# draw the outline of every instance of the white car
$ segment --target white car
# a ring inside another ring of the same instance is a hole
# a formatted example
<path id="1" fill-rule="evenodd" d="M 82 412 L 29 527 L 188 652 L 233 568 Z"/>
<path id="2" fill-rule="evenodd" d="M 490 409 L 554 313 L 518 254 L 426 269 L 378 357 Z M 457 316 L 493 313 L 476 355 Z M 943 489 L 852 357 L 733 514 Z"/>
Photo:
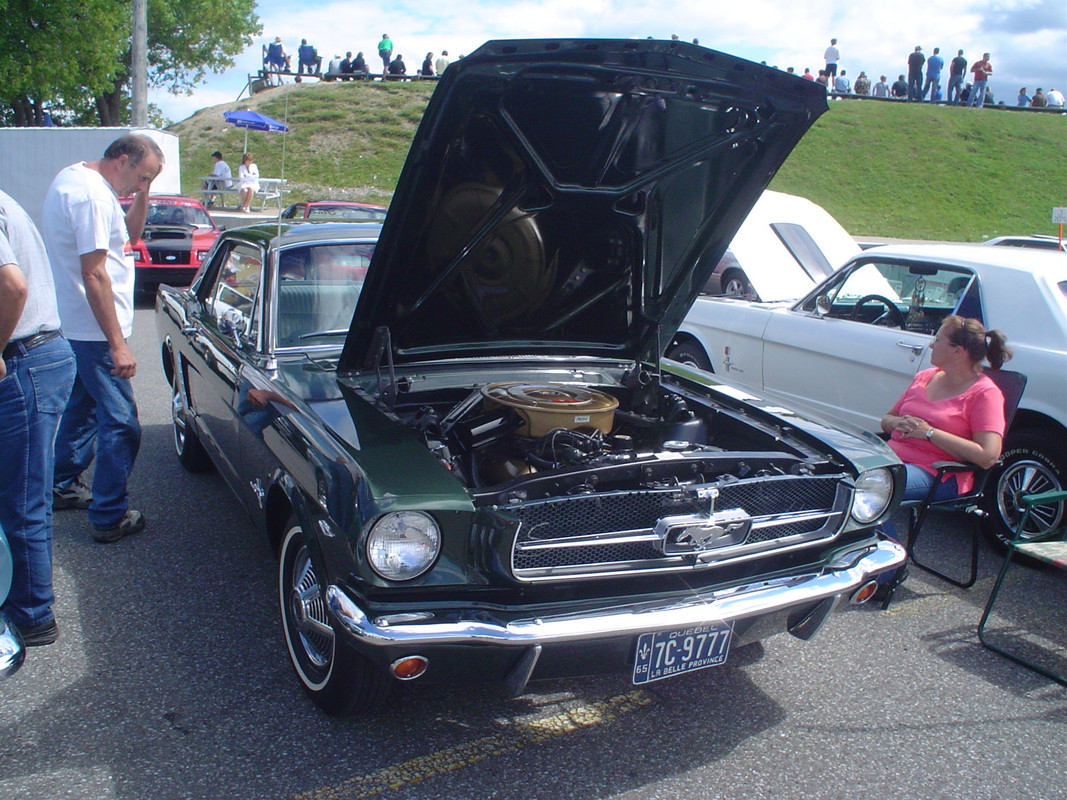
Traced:
<path id="1" fill-rule="evenodd" d="M 1063 253 L 1067 253 L 1067 241 L 1054 236 L 1035 234 L 1028 236 L 1001 236 L 990 239 L 981 244 L 989 246 L 1002 246 L 1039 249 Z"/>
<path id="2" fill-rule="evenodd" d="M 731 241 L 729 249 L 716 267 L 706 289 L 709 294 L 718 294 L 770 301 L 795 298 L 803 295 L 860 251 L 860 247 L 834 217 L 818 205 L 803 197 L 765 190 Z"/>
<path id="3" fill-rule="evenodd" d="M 771 391 L 794 404 L 817 410 L 825 416 L 878 433 L 880 419 L 909 384 L 915 372 L 930 366 L 929 344 L 945 316 L 952 313 L 981 319 L 987 328 L 1001 329 L 1015 355 L 1006 367 L 1026 374 L 1028 381 L 1017 415 L 1006 439 L 1002 464 L 987 498 L 994 533 L 1003 537 L 1014 516 L 1014 495 L 1067 487 L 1067 262 L 1055 253 L 973 245 L 884 246 L 862 252 L 801 300 L 774 303 L 752 302 L 730 298 L 698 298 L 666 353 L 668 357 L 720 374 L 732 382 Z"/>

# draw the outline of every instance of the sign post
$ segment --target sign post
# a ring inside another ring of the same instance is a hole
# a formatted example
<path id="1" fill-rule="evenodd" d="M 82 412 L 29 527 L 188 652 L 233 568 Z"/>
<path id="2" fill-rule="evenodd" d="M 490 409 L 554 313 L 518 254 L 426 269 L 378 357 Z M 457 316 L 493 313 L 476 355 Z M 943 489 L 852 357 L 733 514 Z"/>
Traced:
<path id="1" fill-rule="evenodd" d="M 1067 207 L 1054 207 L 1052 210 L 1052 219 L 1051 221 L 1059 226 L 1059 243 L 1062 249 L 1063 241 L 1063 227 L 1066 222 L 1067 224 Z"/>

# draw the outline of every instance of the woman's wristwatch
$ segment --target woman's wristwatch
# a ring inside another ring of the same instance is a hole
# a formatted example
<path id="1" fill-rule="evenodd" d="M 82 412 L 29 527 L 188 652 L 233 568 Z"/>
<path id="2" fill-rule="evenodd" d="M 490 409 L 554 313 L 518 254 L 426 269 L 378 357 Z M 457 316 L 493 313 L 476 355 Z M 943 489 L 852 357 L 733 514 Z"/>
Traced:
<path id="1" fill-rule="evenodd" d="M 929 440 L 931 439 L 935 429 L 931 426 L 925 433 L 925 437 L 928 441 Z"/>

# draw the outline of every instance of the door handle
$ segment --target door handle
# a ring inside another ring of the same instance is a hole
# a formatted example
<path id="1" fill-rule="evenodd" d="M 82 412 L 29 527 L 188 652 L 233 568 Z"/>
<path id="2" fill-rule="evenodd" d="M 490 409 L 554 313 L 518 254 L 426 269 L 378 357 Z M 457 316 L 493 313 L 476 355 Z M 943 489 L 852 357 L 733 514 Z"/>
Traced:
<path id="1" fill-rule="evenodd" d="M 926 346 L 922 345 L 905 342 L 896 342 L 897 346 L 911 351 L 913 358 L 921 355 Z"/>

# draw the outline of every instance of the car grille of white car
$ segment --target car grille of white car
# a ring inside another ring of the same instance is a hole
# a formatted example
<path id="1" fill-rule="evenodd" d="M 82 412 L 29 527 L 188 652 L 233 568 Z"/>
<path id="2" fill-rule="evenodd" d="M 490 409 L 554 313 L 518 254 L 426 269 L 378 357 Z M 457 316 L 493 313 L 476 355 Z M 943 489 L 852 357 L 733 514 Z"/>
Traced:
<path id="1" fill-rule="evenodd" d="M 831 539 L 838 534 L 851 502 L 851 486 L 839 476 L 775 476 L 693 486 L 604 493 L 541 500 L 500 509 L 520 522 L 510 559 L 513 575 L 520 580 L 533 582 L 665 571 L 704 569 L 730 560 Z M 663 525 L 673 520 L 707 521 L 706 529 L 714 525 L 717 515 L 746 520 L 742 539 L 726 537 L 721 544 L 712 542 L 682 554 L 664 546 Z M 712 503 L 708 498 L 712 490 L 718 491 Z"/>

